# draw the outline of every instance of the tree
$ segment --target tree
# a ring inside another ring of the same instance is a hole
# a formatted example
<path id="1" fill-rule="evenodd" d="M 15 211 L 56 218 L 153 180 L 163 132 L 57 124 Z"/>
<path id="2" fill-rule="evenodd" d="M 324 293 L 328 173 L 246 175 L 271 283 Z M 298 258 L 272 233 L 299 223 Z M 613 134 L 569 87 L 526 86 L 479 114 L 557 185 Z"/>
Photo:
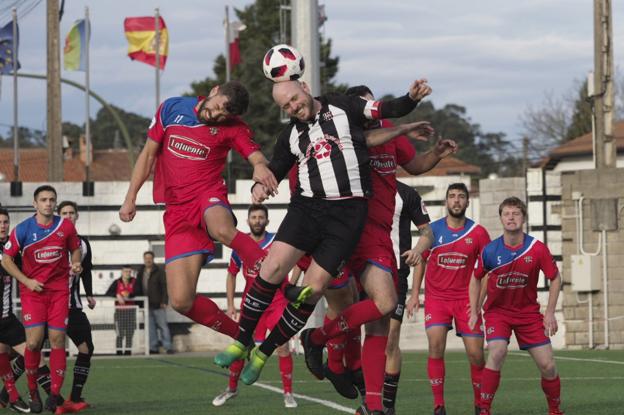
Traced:
<path id="1" fill-rule="evenodd" d="M 109 111 L 103 107 L 97 112 L 95 120 L 91 120 L 91 130 L 93 150 L 113 148 L 116 135 L 117 137 L 118 126 Z M 125 111 L 117 107 L 113 106 L 119 116 L 125 124 L 132 142 L 133 148 L 128 150 L 136 152 L 141 149 L 145 142 L 146 133 L 149 127 L 150 119 L 137 114 Z"/>
<path id="2" fill-rule="evenodd" d="M 272 83 L 263 76 L 261 64 L 265 52 L 273 46 L 283 41 L 280 37 L 280 20 L 279 16 L 280 0 L 257 0 L 243 9 L 235 9 L 236 17 L 248 27 L 240 33 L 241 64 L 236 66 L 232 74 L 232 78 L 240 81 L 249 89 L 251 97 L 249 109 L 243 118 L 250 126 L 255 135 L 255 139 L 262 147 L 262 151 L 267 155 L 272 154 L 274 143 L 283 126 L 281 122 L 280 110 L 272 101 Z M 333 84 L 333 80 L 338 70 L 339 57 L 331 57 L 331 40 L 321 40 L 321 60 L 325 63 L 321 72 L 321 83 L 324 92 L 346 87 Z M 203 80 L 191 83 L 191 91 L 186 95 L 207 95 L 212 87 L 225 82 L 225 58 L 222 54 L 215 59 L 213 67 L 214 75 L 208 77 Z M 232 167 L 233 178 L 249 178 L 251 170 L 248 163 L 240 158 L 238 154 L 234 152 Z"/>

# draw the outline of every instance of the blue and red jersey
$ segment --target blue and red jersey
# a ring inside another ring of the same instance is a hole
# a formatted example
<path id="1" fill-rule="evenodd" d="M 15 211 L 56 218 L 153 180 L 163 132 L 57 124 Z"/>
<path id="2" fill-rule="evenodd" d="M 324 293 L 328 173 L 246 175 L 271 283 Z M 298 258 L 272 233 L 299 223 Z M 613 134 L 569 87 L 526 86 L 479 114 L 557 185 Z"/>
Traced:
<path id="1" fill-rule="evenodd" d="M 42 225 L 37 223 L 35 215 L 18 224 L 11 232 L 9 240 L 4 246 L 4 254 L 14 258 L 20 253 L 22 260 L 22 272 L 27 276 L 44 284 L 44 292 L 48 290 L 69 291 L 70 265 L 70 252 L 79 249 L 81 243 L 74 226 L 70 221 L 55 215 L 50 225 Z M 26 293 L 30 291 L 20 283 L 20 293 Z"/>
<path id="2" fill-rule="evenodd" d="M 525 233 L 523 243 L 517 246 L 509 246 L 505 244 L 502 236 L 489 243 L 483 251 L 475 267 L 474 277 L 480 279 L 488 274 L 487 289 L 487 298 L 484 308 L 484 312 L 499 312 L 513 316 L 540 313 L 540 306 L 537 300 L 537 287 L 540 271 L 544 272 L 545 277 L 550 280 L 554 279 L 560 274 L 555 261 L 546 245 Z"/>
<path id="3" fill-rule="evenodd" d="M 468 300 L 469 296 L 468 288 L 474 265 L 481 251 L 490 241 L 489 234 L 484 227 L 467 218 L 463 227 L 457 229 L 449 227 L 445 217 L 430 223 L 433 234 L 434 240 L 431 248 L 423 254 L 423 259 L 427 261 L 425 275 L 425 299 L 451 300 Z"/>
<path id="4" fill-rule="evenodd" d="M 195 107 L 205 97 L 174 97 L 166 100 L 160 105 L 148 131 L 148 137 L 160 145 L 154 176 L 154 201 L 170 204 L 180 204 L 186 202 L 207 191 L 227 194 L 226 188 L 222 175 L 229 150 L 233 148 L 246 159 L 254 152 L 259 150 L 259 145 L 252 140 L 252 132 L 246 124 L 238 118 L 233 118 L 221 123 L 205 124 L 199 121 Z"/>

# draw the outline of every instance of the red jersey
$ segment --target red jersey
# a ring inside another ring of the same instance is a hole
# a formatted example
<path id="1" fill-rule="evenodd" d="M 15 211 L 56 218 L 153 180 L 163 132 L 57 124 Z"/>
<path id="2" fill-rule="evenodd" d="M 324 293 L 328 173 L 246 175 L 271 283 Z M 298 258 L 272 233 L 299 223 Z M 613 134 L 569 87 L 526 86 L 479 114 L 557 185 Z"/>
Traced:
<path id="1" fill-rule="evenodd" d="M 393 222 L 395 203 L 395 196 L 397 192 L 396 176 L 397 166 L 406 164 L 414 158 L 416 151 L 406 136 L 399 136 L 384 144 L 368 148 L 373 192 L 373 197 L 369 199 L 368 206 L 368 222 L 372 222 L 388 230 L 388 236 L 391 231 Z M 389 120 L 381 120 L 379 124 L 381 128 L 390 128 L 394 126 Z"/>
<path id="2" fill-rule="evenodd" d="M 230 262 L 228 268 L 228 272 L 235 278 L 242 267 L 242 261 L 236 251 L 232 251 Z M 263 251 L 267 254 L 275 237 L 274 233 L 266 232 L 264 239 L 258 242 Z M 244 298 L 253 283 L 254 280 L 257 275 L 249 275 L 247 272 L 249 268 L 244 267 L 243 277 L 244 277 L 246 283 L 242 297 Z M 273 301 L 284 301 L 286 300 L 283 294 L 283 289 L 289 282 L 288 278 L 285 278 L 280 289 L 276 293 Z"/>
<path id="3" fill-rule="evenodd" d="M 516 317 L 529 314 L 539 314 L 540 306 L 537 300 L 537 287 L 540 271 L 544 272 L 545 277 L 550 280 L 554 279 L 559 275 L 559 271 L 549 250 L 542 242 L 524 233 L 524 240 L 522 244 L 512 247 L 505 244 L 502 236 L 488 244 L 483 251 L 475 267 L 475 277 L 480 279 L 488 274 L 487 289 L 487 298 L 484 308 L 485 312 L 498 312 Z"/>
<path id="4" fill-rule="evenodd" d="M 69 291 L 70 263 L 70 252 L 79 249 L 81 244 L 74 226 L 70 221 L 54 215 L 51 224 L 45 226 L 38 223 L 33 215 L 19 224 L 11 232 L 9 240 L 4 246 L 4 254 L 14 258 L 20 253 L 22 258 L 22 272 L 27 276 L 44 284 L 44 290 Z M 24 285 L 20 284 L 21 293 L 31 292 Z"/>
<path id="5" fill-rule="evenodd" d="M 468 218 L 462 228 L 456 229 L 449 227 L 444 216 L 430 224 L 433 234 L 434 241 L 431 248 L 423 254 L 423 259 L 427 261 L 425 275 L 425 298 L 448 301 L 457 300 L 467 300 L 469 296 L 469 283 L 475 263 L 481 251 L 490 241 L 489 235 L 486 229 Z"/>
<path id="6" fill-rule="evenodd" d="M 124 298 L 124 304 L 119 303 L 116 299 L 115 304 L 118 308 L 123 308 L 127 306 L 134 306 L 136 302 L 130 300 L 134 295 L 135 288 L 136 284 L 136 278 L 130 278 L 126 284 L 123 280 L 123 278 L 119 278 L 114 284 L 116 284 L 115 291 L 115 296 L 120 295 Z"/>
<path id="7" fill-rule="evenodd" d="M 260 147 L 253 141 L 251 131 L 245 123 L 236 117 L 223 123 L 203 124 L 198 119 L 195 107 L 204 97 L 174 97 L 166 100 L 161 104 L 148 130 L 148 137 L 160 145 L 154 177 L 154 201 L 170 204 L 181 204 L 206 191 L 226 193 L 226 187 L 222 175 L 228 153 L 233 147 L 245 160 Z"/>

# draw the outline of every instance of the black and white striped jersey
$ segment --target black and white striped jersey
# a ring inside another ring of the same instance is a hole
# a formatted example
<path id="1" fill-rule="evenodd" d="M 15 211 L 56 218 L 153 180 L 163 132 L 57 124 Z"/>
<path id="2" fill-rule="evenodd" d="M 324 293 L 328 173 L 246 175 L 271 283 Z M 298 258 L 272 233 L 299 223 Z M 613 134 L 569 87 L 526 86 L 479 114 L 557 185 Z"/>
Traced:
<path id="1" fill-rule="evenodd" d="M 388 101 L 367 101 L 362 98 L 337 94 L 329 94 L 316 98 L 322 106 L 311 122 L 304 122 L 292 118 L 290 123 L 280 135 L 275 146 L 274 155 L 269 166 L 278 180 L 283 179 L 294 164 L 298 162 L 298 175 L 295 193 L 308 197 L 330 199 L 361 197 L 371 197 L 372 191 L 368 151 L 364 134 L 364 127 L 367 120 L 401 116 L 410 112 L 418 104 L 407 96 Z"/>
<path id="2" fill-rule="evenodd" d="M 80 295 L 80 285 L 81 279 L 84 285 L 86 296 L 93 296 L 92 287 L 92 254 L 91 247 L 88 241 L 85 237 L 78 235 L 81 242 L 80 248 L 81 252 L 81 262 L 83 270 L 81 274 L 78 275 L 70 274 L 70 301 L 69 305 L 70 309 L 82 309 L 83 307 Z"/>
<path id="3" fill-rule="evenodd" d="M 12 296 L 13 278 L 0 264 L 0 295 L 1 293 L 0 302 L 0 319 L 4 319 L 10 316 L 13 312 Z M 14 259 L 17 266 L 21 268 L 21 258 L 18 254 Z M 0 261 L 2 258 L 2 252 L 5 244 L 8 240 L 4 242 L 0 241 Z"/>

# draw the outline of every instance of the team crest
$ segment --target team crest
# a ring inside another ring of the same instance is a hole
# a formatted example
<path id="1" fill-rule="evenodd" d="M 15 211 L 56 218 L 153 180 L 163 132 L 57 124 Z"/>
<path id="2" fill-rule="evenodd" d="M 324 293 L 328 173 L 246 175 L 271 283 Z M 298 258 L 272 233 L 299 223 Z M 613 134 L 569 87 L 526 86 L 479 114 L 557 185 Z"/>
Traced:
<path id="1" fill-rule="evenodd" d="M 211 135 L 217 135 L 218 131 L 218 128 L 216 127 L 210 127 L 210 128 L 209 132 L 210 130 Z"/>
<path id="2" fill-rule="evenodd" d="M 465 243 L 469 245 L 473 243 L 473 239 L 470 237 L 466 237 L 465 239 Z"/>
<path id="3" fill-rule="evenodd" d="M 333 118 L 333 114 L 329 111 L 325 112 L 322 115 L 324 121 L 331 121 Z"/>
<path id="4" fill-rule="evenodd" d="M 532 263 L 533 259 L 532 260 L 532 256 L 525 256 L 524 259 L 525 263 Z"/>
<path id="5" fill-rule="evenodd" d="M 58 231 L 60 232 L 57 232 L 57 236 L 60 238 L 63 238 L 64 237 L 64 233 L 62 231 Z"/>
<path id="6" fill-rule="evenodd" d="M 23 319 L 27 322 L 32 320 L 31 314 L 24 314 Z"/>

